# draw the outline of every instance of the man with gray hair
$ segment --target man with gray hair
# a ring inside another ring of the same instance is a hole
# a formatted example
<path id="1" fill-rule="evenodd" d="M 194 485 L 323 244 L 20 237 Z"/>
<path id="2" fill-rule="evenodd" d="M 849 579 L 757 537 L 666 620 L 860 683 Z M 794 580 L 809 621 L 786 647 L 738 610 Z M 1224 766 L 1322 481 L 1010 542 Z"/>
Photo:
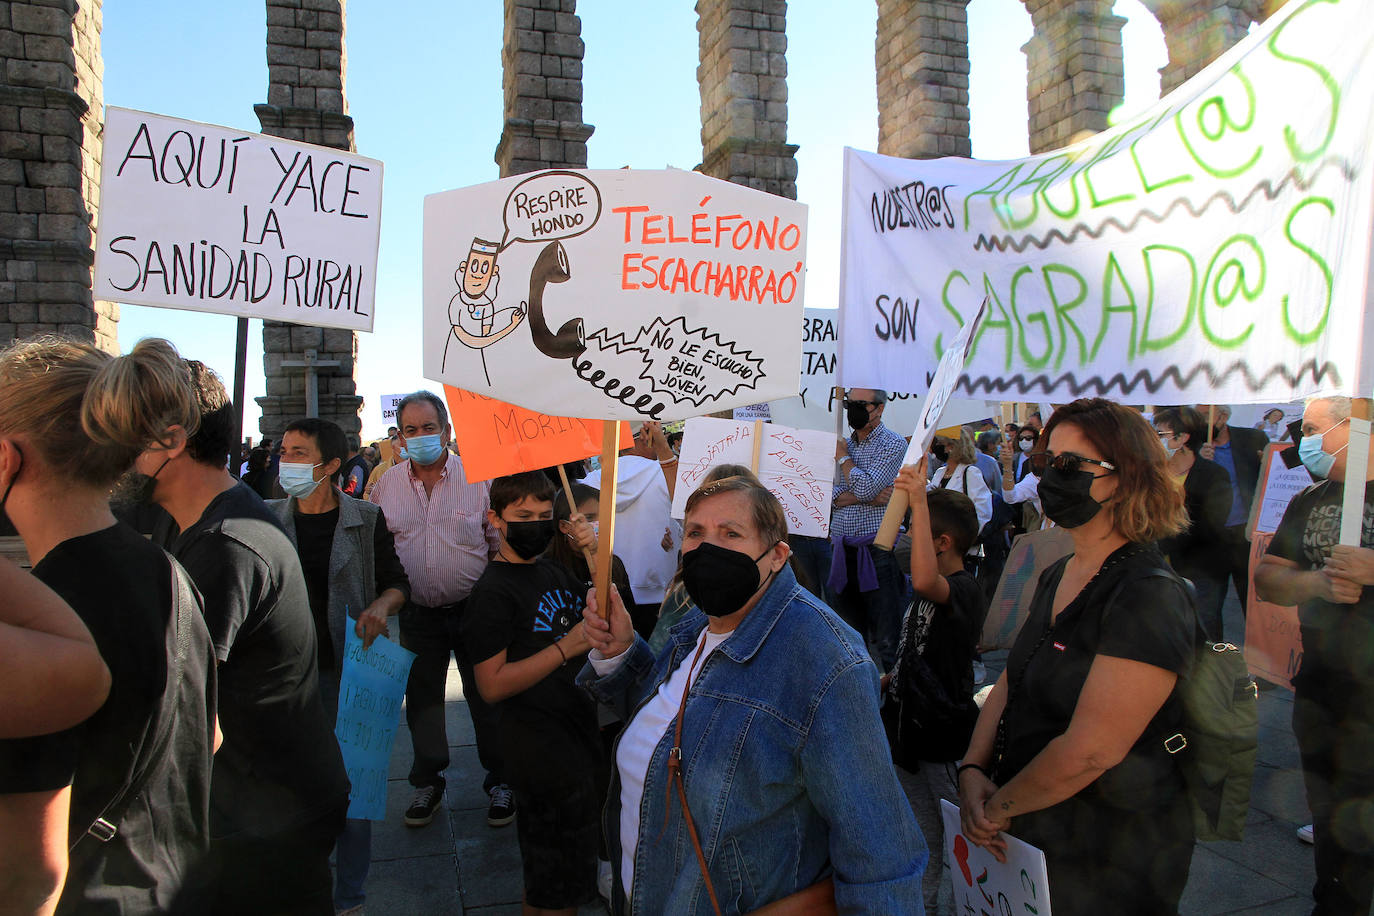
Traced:
<path id="1" fill-rule="evenodd" d="M 1317 482 L 1293 498 L 1255 575 L 1257 594 L 1266 601 L 1299 607 L 1303 652 L 1301 668 L 1294 677 L 1293 729 L 1301 754 L 1312 825 L 1317 881 L 1313 890 L 1317 914 L 1368 914 L 1374 894 L 1374 676 L 1374 535 L 1374 450 L 1363 468 L 1348 467 L 1351 404 L 1349 398 L 1321 398 L 1309 402 L 1303 416 L 1299 455 Z M 1364 482 L 1363 513 L 1359 546 L 1340 544 L 1343 491 L 1349 477 Z"/>
<path id="2" fill-rule="evenodd" d="M 977 433 L 975 440 L 977 450 L 976 463 L 991 493 L 999 493 L 1002 473 L 997 456 L 1003 439 L 1001 432 L 993 428 Z"/>
<path id="3" fill-rule="evenodd" d="M 444 711 L 446 681 L 450 652 L 456 660 L 473 725 L 479 761 L 486 774 L 483 788 L 489 794 L 488 825 L 508 825 L 514 818 L 513 795 L 502 779 L 496 709 L 485 704 L 477 689 L 472 663 L 458 638 L 469 592 L 499 547 L 499 537 L 487 520 L 490 483 L 468 483 L 459 457 L 449 450 L 452 433 L 444 400 L 430 392 L 420 391 L 404 397 L 398 405 L 399 443 L 409 456 L 385 472 L 373 490 L 372 501 L 381 507 L 411 585 L 411 597 L 399 614 L 401 645 L 415 653 L 406 693 L 406 714 L 414 755 L 409 780 L 416 791 L 404 818 L 407 826 L 420 827 L 430 823 L 447 786 L 443 773 L 450 763 Z"/>

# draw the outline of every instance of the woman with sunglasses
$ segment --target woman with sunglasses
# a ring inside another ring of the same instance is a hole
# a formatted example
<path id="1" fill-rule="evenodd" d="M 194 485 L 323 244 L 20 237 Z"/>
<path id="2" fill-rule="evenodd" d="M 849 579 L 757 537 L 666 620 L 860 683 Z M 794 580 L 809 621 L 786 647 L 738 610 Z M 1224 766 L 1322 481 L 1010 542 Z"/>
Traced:
<path id="1" fill-rule="evenodd" d="M 1181 491 L 1168 479 L 1162 447 L 1152 427 L 1135 411 L 1102 399 L 1080 399 L 1055 411 L 1031 457 L 1045 514 L 1073 537 L 1073 553 L 1046 570 L 1036 586 L 1028 617 L 1012 649 L 1007 666 L 984 705 L 959 774 L 962 827 L 967 838 L 1003 858 L 1006 831 L 1045 852 L 1056 916 L 1103 913 L 1175 914 L 1188 872 L 1195 837 L 1180 765 L 1165 747 L 1165 738 L 1176 733 L 1182 713 L 1174 688 L 1188 669 L 1200 636 L 1194 605 L 1184 583 L 1169 568 L 1154 541 L 1181 531 L 1187 524 Z"/>

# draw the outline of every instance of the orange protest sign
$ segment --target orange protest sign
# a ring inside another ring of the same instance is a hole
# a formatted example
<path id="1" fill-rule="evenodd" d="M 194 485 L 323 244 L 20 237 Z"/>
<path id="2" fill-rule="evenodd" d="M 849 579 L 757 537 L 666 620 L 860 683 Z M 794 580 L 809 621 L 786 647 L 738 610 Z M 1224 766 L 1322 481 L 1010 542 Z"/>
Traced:
<path id="1" fill-rule="evenodd" d="M 524 471 L 541 469 L 601 453 L 604 421 L 551 416 L 445 384 L 444 391 L 465 474 L 470 483 Z M 622 422 L 619 437 L 620 448 L 629 447 L 632 441 L 628 423 Z"/>
<path id="2" fill-rule="evenodd" d="M 1302 647 L 1298 609 L 1292 606 L 1283 606 L 1264 601 L 1255 593 L 1254 572 L 1263 558 L 1273 537 L 1272 533 L 1256 531 L 1251 544 L 1245 635 L 1245 656 L 1250 673 L 1277 685 L 1292 688 L 1291 680 L 1300 668 L 1302 660 Z"/>

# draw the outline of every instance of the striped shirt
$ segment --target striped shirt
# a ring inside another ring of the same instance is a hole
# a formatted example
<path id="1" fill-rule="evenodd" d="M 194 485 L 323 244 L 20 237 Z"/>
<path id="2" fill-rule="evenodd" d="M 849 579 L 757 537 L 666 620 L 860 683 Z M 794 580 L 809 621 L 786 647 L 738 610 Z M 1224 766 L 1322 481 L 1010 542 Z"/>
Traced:
<path id="1" fill-rule="evenodd" d="M 847 484 L 843 472 L 837 470 L 833 496 L 848 491 L 853 492 L 860 503 L 833 510 L 830 531 L 831 536 L 871 537 L 876 534 L 886 510 L 886 505 L 867 505 L 868 501 L 893 484 L 907 447 L 905 439 L 880 422 L 865 440 L 860 442 L 853 433 L 847 439 L 849 454 L 854 463 L 849 469 Z"/>
<path id="2" fill-rule="evenodd" d="M 439 607 L 465 599 L 499 545 L 499 533 L 487 523 L 490 482 L 467 483 L 459 457 L 447 452 L 445 464 L 432 492 L 427 496 L 423 482 L 414 475 L 411 461 L 405 461 L 387 470 L 373 488 L 372 502 L 380 506 L 395 540 L 396 551 L 410 580 L 412 602 L 425 607 Z"/>

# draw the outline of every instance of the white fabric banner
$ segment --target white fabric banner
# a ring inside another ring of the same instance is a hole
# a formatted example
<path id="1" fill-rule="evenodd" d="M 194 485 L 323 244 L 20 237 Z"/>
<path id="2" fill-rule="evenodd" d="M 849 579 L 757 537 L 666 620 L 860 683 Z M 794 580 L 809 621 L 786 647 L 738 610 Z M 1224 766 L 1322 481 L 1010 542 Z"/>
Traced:
<path id="1" fill-rule="evenodd" d="M 101 194 L 93 276 L 95 299 L 366 331 L 373 327 L 382 196 L 383 163 L 345 151 L 116 107 L 105 107 Z"/>
<path id="2" fill-rule="evenodd" d="M 424 213 L 424 374 L 429 378 L 549 414 L 594 419 L 680 419 L 796 394 L 800 339 L 793 331 L 802 313 L 807 207 L 792 200 L 680 170 L 555 170 L 529 174 L 426 197 Z"/>
<path id="3" fill-rule="evenodd" d="M 1374 163 L 1374 24 L 1364 0 L 1289 3 L 1241 43 L 1142 115 L 1063 150 L 1015 161 L 906 160 L 846 150 L 841 296 L 841 376 L 846 384 L 906 391 L 923 391 L 944 348 L 985 296 L 992 311 L 976 339 L 960 390 L 981 398 L 1058 401 L 1097 395 L 1150 404 L 1185 402 L 1282 402 L 1317 393 L 1369 394 L 1374 388 L 1374 358 L 1368 314 Z"/>
<path id="4" fill-rule="evenodd" d="M 759 446 L 758 478 L 782 503 L 790 534 L 828 538 L 834 467 L 835 442 L 833 434 L 790 428 L 770 423 L 761 423 L 762 440 Z M 683 518 L 687 499 L 713 467 L 727 462 L 750 467 L 753 458 L 755 422 L 700 417 L 688 420 L 685 426 L 671 515 L 675 518 Z"/>

